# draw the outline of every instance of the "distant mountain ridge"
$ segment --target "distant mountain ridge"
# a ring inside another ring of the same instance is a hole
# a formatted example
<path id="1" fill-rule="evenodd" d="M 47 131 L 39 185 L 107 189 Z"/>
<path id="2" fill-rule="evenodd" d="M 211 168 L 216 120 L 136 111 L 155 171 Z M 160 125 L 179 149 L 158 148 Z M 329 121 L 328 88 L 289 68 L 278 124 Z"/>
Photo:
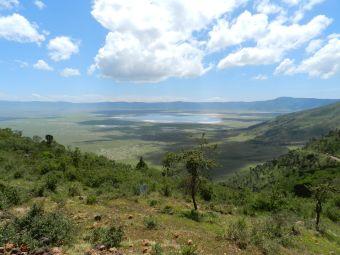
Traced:
<path id="1" fill-rule="evenodd" d="M 156 103 L 136 102 L 111 102 L 89 103 L 54 102 L 46 102 L 36 101 L 28 102 L 6 101 L 0 101 L 0 114 L 9 109 L 12 111 L 27 111 L 31 112 L 44 111 L 58 112 L 63 111 L 107 111 L 115 109 L 124 110 L 168 110 L 172 111 L 181 110 L 193 111 L 216 110 L 250 111 L 267 112 L 271 112 L 286 113 L 300 111 L 319 107 L 335 103 L 340 101 L 340 99 L 327 99 L 305 98 L 280 97 L 272 100 L 248 102 L 160 102 Z"/>

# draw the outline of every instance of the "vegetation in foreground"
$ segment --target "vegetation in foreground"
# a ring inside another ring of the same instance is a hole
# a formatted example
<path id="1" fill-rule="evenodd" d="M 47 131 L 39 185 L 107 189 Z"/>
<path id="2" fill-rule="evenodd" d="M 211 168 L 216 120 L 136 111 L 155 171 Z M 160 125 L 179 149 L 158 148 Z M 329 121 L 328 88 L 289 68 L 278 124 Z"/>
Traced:
<path id="1" fill-rule="evenodd" d="M 337 189 L 340 181 L 340 131 L 334 131 L 321 139 L 312 141 L 302 149 L 295 150 L 275 160 L 253 168 L 248 172 L 236 175 L 223 183 L 212 183 L 205 172 L 212 156 L 202 152 L 199 148 L 172 154 L 174 160 L 165 160 L 164 169 L 149 168 L 143 157 L 136 167 L 115 162 L 104 157 L 65 147 L 57 143 L 48 135 L 45 140 L 38 137 L 28 138 L 17 132 L 7 129 L 0 129 L 0 245 L 9 251 L 15 249 L 28 251 L 32 254 L 38 254 L 43 249 L 50 249 L 50 253 L 59 254 L 147 254 L 328 254 L 340 254 L 340 213 L 340 197 Z M 194 186 L 196 210 L 192 210 L 192 194 Z M 199 178 L 192 182 L 195 171 L 199 169 Z"/>

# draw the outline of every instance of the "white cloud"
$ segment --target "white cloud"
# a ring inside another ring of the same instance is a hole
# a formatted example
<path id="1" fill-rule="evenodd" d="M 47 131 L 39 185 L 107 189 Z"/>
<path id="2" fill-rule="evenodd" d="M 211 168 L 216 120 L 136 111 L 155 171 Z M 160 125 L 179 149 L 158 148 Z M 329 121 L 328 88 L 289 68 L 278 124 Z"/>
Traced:
<path id="1" fill-rule="evenodd" d="M 274 14 L 283 12 L 283 9 L 279 6 L 269 1 L 271 0 L 259 0 L 261 1 L 257 1 L 255 7 L 256 5 L 256 8 L 257 12 L 267 14 Z"/>
<path id="2" fill-rule="evenodd" d="M 47 63 L 43 60 L 38 60 L 37 63 L 34 64 L 33 67 L 38 70 L 49 71 L 53 71 L 53 68 Z"/>
<path id="3" fill-rule="evenodd" d="M 7 40 L 14 41 L 22 43 L 29 43 L 34 42 L 38 44 L 45 40 L 45 36 L 38 32 L 38 26 L 29 22 L 26 18 L 16 13 L 9 16 L 0 16 L 0 38 L 3 38 Z"/>
<path id="4" fill-rule="evenodd" d="M 293 6 L 298 4 L 302 1 L 300 0 L 283 0 L 281 1 L 291 6 Z"/>
<path id="5" fill-rule="evenodd" d="M 294 22 L 298 22 L 304 18 L 306 12 L 312 10 L 316 5 L 320 4 L 326 0 L 300 0 L 298 1 L 297 1 L 299 5 L 299 9 L 296 11 L 294 16 L 293 19 Z"/>
<path id="6" fill-rule="evenodd" d="M 314 40 L 310 41 L 310 42 L 306 48 L 306 52 L 309 54 L 316 52 L 317 50 L 321 48 L 323 44 L 323 40 L 319 39 Z"/>
<path id="7" fill-rule="evenodd" d="M 319 77 L 323 79 L 328 79 L 337 74 L 340 73 L 340 38 L 331 38 L 326 45 L 319 49 L 315 54 L 304 60 L 298 65 L 295 65 L 293 60 L 287 59 L 282 62 L 276 69 L 275 73 L 278 74 L 292 75 L 294 74 L 303 73 L 307 74 L 312 77 Z"/>
<path id="8" fill-rule="evenodd" d="M 268 76 L 261 74 L 258 75 L 253 77 L 254 80 L 261 80 L 261 81 L 269 79 L 268 78 Z"/>
<path id="9" fill-rule="evenodd" d="M 257 41 L 256 47 L 249 47 L 238 50 L 230 54 L 219 62 L 218 67 L 221 69 L 235 66 L 258 65 L 272 64 L 281 61 L 286 52 L 297 49 L 314 38 L 320 35 L 323 30 L 331 23 L 330 19 L 322 15 L 314 17 L 309 23 L 304 25 L 294 24 L 288 26 L 273 21 L 269 26 L 269 30 L 268 33 Z"/>
<path id="10" fill-rule="evenodd" d="M 34 3 L 38 9 L 42 10 L 42 9 L 46 8 L 46 6 L 44 2 L 39 0 L 36 0 Z"/>
<path id="11" fill-rule="evenodd" d="M 55 61 L 60 61 L 70 59 L 70 58 L 73 54 L 77 54 L 79 51 L 79 42 L 71 39 L 71 38 L 64 36 L 60 36 L 50 40 L 47 46 L 49 53 L 50 58 Z"/>
<path id="12" fill-rule="evenodd" d="M 203 75 L 209 67 L 204 65 L 203 61 L 205 54 L 203 47 L 204 42 L 198 40 L 194 33 L 204 31 L 213 22 L 223 15 L 232 11 L 248 0 L 186 0 L 166 0 L 160 1 L 138 0 L 94 0 L 92 15 L 101 25 L 110 31 L 107 36 L 105 44 L 99 51 L 90 70 L 99 69 L 103 75 L 118 81 L 147 82 L 157 82 L 172 77 L 186 77 Z"/>
<path id="13" fill-rule="evenodd" d="M 219 20 L 217 24 L 213 28 L 209 35 L 208 48 L 214 51 L 222 49 L 230 46 L 239 44 L 247 40 L 258 39 L 265 34 L 267 30 L 268 22 L 268 17 L 264 14 L 257 14 L 253 15 L 249 12 L 245 11 L 235 20 L 233 24 L 230 24 L 224 19 Z"/>
<path id="14" fill-rule="evenodd" d="M 18 4 L 20 4 L 18 0 L 0 0 L 0 9 L 11 9 L 16 7 L 20 5 Z"/>
<path id="15" fill-rule="evenodd" d="M 60 72 L 60 74 L 62 77 L 66 77 L 66 78 L 68 77 L 79 76 L 81 75 L 79 70 L 77 69 L 70 68 L 66 68 Z"/>
<path id="16" fill-rule="evenodd" d="M 327 79 L 335 75 L 340 72 L 340 39 L 334 38 L 329 40 L 327 44 L 316 52 L 314 55 L 302 61 L 302 63 L 296 68 L 296 72 L 301 73 L 306 73 L 313 77 L 320 77 L 324 79 Z"/>
<path id="17" fill-rule="evenodd" d="M 292 60 L 288 58 L 287 58 L 283 60 L 275 70 L 274 74 L 278 75 L 280 74 L 291 75 L 296 73 L 296 68 L 294 64 L 294 60 Z"/>
<path id="18" fill-rule="evenodd" d="M 279 51 L 275 49 L 255 47 L 250 47 L 246 48 L 243 48 L 235 52 L 230 54 L 219 62 L 218 67 L 219 69 L 223 69 L 231 67 L 241 67 L 249 65 L 260 65 L 271 64 L 277 62 L 281 59 L 282 55 L 282 51 Z"/>

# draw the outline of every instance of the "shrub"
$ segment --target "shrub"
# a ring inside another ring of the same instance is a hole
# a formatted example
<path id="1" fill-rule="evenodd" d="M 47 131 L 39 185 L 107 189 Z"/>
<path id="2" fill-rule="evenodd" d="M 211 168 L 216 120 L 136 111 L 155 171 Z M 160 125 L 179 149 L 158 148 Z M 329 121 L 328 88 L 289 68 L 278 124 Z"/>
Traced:
<path id="1" fill-rule="evenodd" d="M 68 195 L 71 197 L 80 196 L 81 194 L 81 187 L 79 185 L 75 184 L 71 184 L 68 189 Z"/>
<path id="2" fill-rule="evenodd" d="M 331 221 L 335 222 L 335 223 L 340 221 L 340 212 L 339 208 L 336 207 L 331 204 L 329 205 L 325 208 L 325 214 Z"/>
<path id="3" fill-rule="evenodd" d="M 91 195 L 88 196 L 86 200 L 86 204 L 88 205 L 92 205 L 97 203 L 97 199 L 96 195 L 91 194 Z"/>
<path id="4" fill-rule="evenodd" d="M 144 225 L 145 225 L 147 229 L 152 230 L 152 229 L 156 229 L 158 225 L 158 223 L 156 219 L 153 217 L 151 216 L 144 219 Z"/>
<path id="5" fill-rule="evenodd" d="M 170 197 L 172 194 L 172 190 L 170 186 L 170 185 L 167 184 L 163 186 L 161 190 L 162 195 L 166 197 Z"/>
<path id="6" fill-rule="evenodd" d="M 58 181 L 57 177 L 56 176 L 52 174 L 53 175 L 48 175 L 46 179 L 45 185 L 46 189 L 51 190 L 49 191 L 55 192 L 57 187 Z"/>
<path id="7" fill-rule="evenodd" d="M 192 245 L 187 245 L 181 248 L 181 253 L 179 254 L 184 255 L 198 255 L 197 249 L 198 250 L 196 246 Z"/>
<path id="8" fill-rule="evenodd" d="M 167 205 L 167 206 L 164 207 L 161 212 L 165 214 L 172 215 L 174 214 L 174 210 L 172 206 Z"/>
<path id="9" fill-rule="evenodd" d="M 0 230 L 0 246 L 7 242 L 12 242 L 18 244 L 27 244 L 31 249 L 46 246 L 57 246 L 71 242 L 73 235 L 74 228 L 72 223 L 69 219 L 59 212 L 45 213 L 41 206 L 34 205 L 27 214 L 21 218 L 17 218 L 5 224 Z"/>
<path id="10" fill-rule="evenodd" d="M 183 214 L 183 216 L 187 218 L 198 222 L 202 221 L 203 217 L 203 215 L 199 213 L 199 212 L 195 210 L 190 210 L 192 211 L 185 211 Z"/>
<path id="11" fill-rule="evenodd" d="M 20 195 L 21 193 L 17 188 L 11 187 L 0 183 L 0 209 L 4 209 L 15 205 L 19 205 L 22 201 L 22 199 Z"/>
<path id="12" fill-rule="evenodd" d="M 153 207 L 157 205 L 158 203 L 158 201 L 156 200 L 150 200 L 149 203 L 150 206 Z"/>
<path id="13" fill-rule="evenodd" d="M 122 227 L 120 226 L 118 227 L 113 224 L 110 225 L 112 226 L 107 227 L 103 227 L 94 229 L 90 238 L 91 242 L 94 244 L 100 244 L 104 245 L 109 248 L 114 247 L 119 247 L 122 241 L 124 236 L 124 232 Z"/>
<path id="14" fill-rule="evenodd" d="M 158 243 L 157 243 L 152 246 L 151 255 L 163 255 L 163 250 L 162 246 Z"/>
<path id="15" fill-rule="evenodd" d="M 236 243 L 236 244 L 240 249 L 244 249 L 248 246 L 249 242 L 249 228 L 244 218 L 243 218 L 230 222 L 229 224 L 226 231 L 226 238 Z"/>

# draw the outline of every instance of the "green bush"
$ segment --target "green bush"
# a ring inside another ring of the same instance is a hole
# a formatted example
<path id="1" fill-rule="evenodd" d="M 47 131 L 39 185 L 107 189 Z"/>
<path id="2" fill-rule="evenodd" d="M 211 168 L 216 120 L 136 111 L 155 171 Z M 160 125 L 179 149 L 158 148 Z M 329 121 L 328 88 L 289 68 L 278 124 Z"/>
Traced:
<path id="1" fill-rule="evenodd" d="M 90 195 L 86 198 L 86 204 L 88 205 L 92 205 L 97 203 L 97 196 L 92 194 Z"/>
<path id="2" fill-rule="evenodd" d="M 231 222 L 228 225 L 226 232 L 226 238 L 229 240 L 233 241 L 240 249 L 244 249 L 248 246 L 250 241 L 249 236 L 249 228 L 244 218 L 241 218 Z"/>
<path id="3" fill-rule="evenodd" d="M 22 201 L 21 192 L 17 188 L 11 187 L 7 185 L 0 183 L 0 209 L 4 209 L 15 205 L 19 205 Z"/>
<path id="4" fill-rule="evenodd" d="M 157 220 L 153 217 L 151 216 L 144 219 L 144 224 L 146 228 L 150 230 L 155 229 L 157 228 L 158 224 Z"/>
<path id="5" fill-rule="evenodd" d="M 90 239 L 93 244 L 100 244 L 104 245 L 109 248 L 114 247 L 119 247 L 122 241 L 124 236 L 124 232 L 122 227 L 120 226 L 118 227 L 113 224 L 110 225 L 112 226 L 107 227 L 103 227 L 94 229 L 91 235 Z"/>
<path id="6" fill-rule="evenodd" d="M 71 184 L 68 189 L 68 195 L 71 197 L 80 196 L 81 194 L 81 189 L 80 185 L 75 184 Z"/>
<path id="7" fill-rule="evenodd" d="M 195 221 L 199 222 L 203 220 L 203 215 L 197 211 L 195 210 L 189 210 L 191 211 L 187 211 L 183 212 L 183 216 L 194 221 Z"/>
<path id="8" fill-rule="evenodd" d="M 165 214 L 172 215 L 174 214 L 174 210 L 172 206 L 166 205 L 162 210 L 161 212 Z"/>
<path id="9" fill-rule="evenodd" d="M 57 188 L 58 181 L 58 177 L 57 179 L 56 175 L 52 174 L 50 175 L 48 175 L 46 179 L 45 185 L 46 189 L 50 190 L 51 192 L 55 192 Z"/>
<path id="10" fill-rule="evenodd" d="M 163 255 L 164 253 L 163 254 L 163 249 L 161 245 L 158 243 L 157 243 L 152 246 L 151 255 Z"/>
<path id="11" fill-rule="evenodd" d="M 20 218 L 16 218 L 11 221 L 6 223 L 3 227 L 0 228 L 0 245 L 3 245 L 8 242 L 12 242 L 18 244 L 27 244 L 31 249 L 46 246 L 58 246 L 69 243 L 73 240 L 74 227 L 69 218 L 58 212 L 49 213 L 45 213 L 41 206 L 33 205 L 29 212 L 24 216 Z"/>
<path id="12" fill-rule="evenodd" d="M 185 245 L 185 246 L 181 248 L 181 253 L 179 254 L 184 255 L 198 255 L 197 247 L 193 245 Z"/>

